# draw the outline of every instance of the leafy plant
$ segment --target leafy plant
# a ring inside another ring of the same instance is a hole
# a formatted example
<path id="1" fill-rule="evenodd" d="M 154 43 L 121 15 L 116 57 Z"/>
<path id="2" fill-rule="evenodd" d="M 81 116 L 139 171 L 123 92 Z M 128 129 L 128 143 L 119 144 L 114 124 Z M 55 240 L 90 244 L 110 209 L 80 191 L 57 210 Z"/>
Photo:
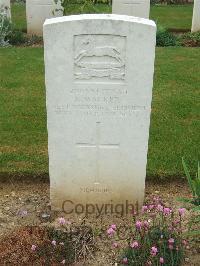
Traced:
<path id="1" fill-rule="evenodd" d="M 190 174 L 189 170 L 184 160 L 184 158 L 182 158 L 182 162 L 183 166 L 187 179 L 190 189 L 192 193 L 193 199 L 188 201 L 197 206 L 200 206 L 200 166 L 198 161 L 198 166 L 196 176 L 195 178 L 192 178 Z"/>
<path id="2" fill-rule="evenodd" d="M 93 0 L 61 0 L 61 5 L 63 9 L 63 14 L 65 15 L 76 14 L 91 13 L 95 13 L 95 6 Z"/>
<path id="3" fill-rule="evenodd" d="M 28 46 L 36 45 L 44 43 L 43 42 L 43 38 L 41 36 L 33 35 L 31 36 L 26 36 L 25 45 Z"/>
<path id="4" fill-rule="evenodd" d="M 200 32 L 193 32 L 195 33 L 188 32 L 190 33 L 185 33 L 179 37 L 179 40 L 182 46 L 193 47 L 200 47 Z"/>
<path id="5" fill-rule="evenodd" d="M 151 5 L 155 5 L 160 3 L 160 0 L 150 0 Z"/>
<path id="6" fill-rule="evenodd" d="M 24 34 L 22 31 L 16 30 L 14 29 L 14 25 L 12 24 L 10 19 L 7 16 L 6 11 L 5 13 L 3 9 L 0 9 L 0 46 L 4 46 L 15 45 L 19 45 L 23 43 L 25 43 L 26 39 Z"/>
<path id="7" fill-rule="evenodd" d="M 133 266 L 151 265 L 155 266 L 160 265 L 172 265 L 176 266 L 181 265 L 184 258 L 184 255 L 187 242 L 183 237 L 183 229 L 182 222 L 185 209 L 181 208 L 176 211 L 164 205 L 160 198 L 154 197 L 154 201 L 142 207 L 142 214 L 136 214 L 133 218 L 133 225 L 130 229 L 126 241 L 127 243 L 125 249 L 120 241 L 117 225 L 111 225 L 107 232 L 110 236 L 116 247 L 122 246 L 122 250 L 120 252 L 120 263 Z"/>
<path id="8" fill-rule="evenodd" d="M 188 184 L 190 188 L 192 195 L 192 199 L 190 198 L 183 198 L 183 197 L 176 199 L 179 201 L 184 203 L 185 204 L 192 204 L 193 207 L 190 206 L 192 205 L 187 205 L 188 208 L 191 209 L 192 213 L 191 212 L 190 220 L 188 224 L 189 228 L 188 232 L 185 234 L 188 236 L 193 236 L 191 237 L 198 236 L 199 236 L 200 232 L 199 228 L 200 220 L 199 212 L 200 210 L 200 166 L 198 161 L 198 166 L 196 176 L 195 178 L 192 178 L 190 174 L 189 170 L 184 160 L 184 158 L 182 158 L 182 162 L 185 173 L 187 178 Z M 194 237 L 193 240 L 195 240 Z"/>
<path id="9" fill-rule="evenodd" d="M 11 23 L 9 19 L 8 20 L 7 16 L 3 10 L 0 10 L 0 46 L 3 46 L 4 47 L 9 45 L 9 40 L 7 38 L 8 35 L 12 32 Z"/>
<path id="10" fill-rule="evenodd" d="M 164 28 L 159 26 L 156 34 L 156 45 L 161 47 L 170 46 L 176 46 L 178 44 L 177 40 L 178 40 L 176 36 L 171 33 Z"/>
<path id="11" fill-rule="evenodd" d="M 17 45 L 24 44 L 26 42 L 26 38 L 23 32 L 18 30 L 10 30 L 12 31 L 8 34 L 7 38 L 10 44 L 13 45 Z"/>

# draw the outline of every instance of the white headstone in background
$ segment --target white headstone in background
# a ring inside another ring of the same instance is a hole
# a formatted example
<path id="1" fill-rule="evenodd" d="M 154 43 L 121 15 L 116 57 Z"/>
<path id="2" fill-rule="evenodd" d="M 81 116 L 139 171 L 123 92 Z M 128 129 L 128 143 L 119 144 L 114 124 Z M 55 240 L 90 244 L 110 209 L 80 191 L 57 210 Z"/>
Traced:
<path id="1" fill-rule="evenodd" d="M 145 18 L 149 18 L 150 8 L 150 0 L 113 0 L 112 5 L 112 13 L 115 14 L 119 14 L 132 16 Z"/>
<path id="2" fill-rule="evenodd" d="M 26 9 L 27 29 L 27 33 L 31 35 L 35 35 L 42 36 L 43 32 L 43 24 L 45 20 L 49 18 L 58 17 L 63 15 L 62 8 L 60 2 L 60 0 L 58 0 L 57 5 L 54 0 L 26 0 Z"/>
<path id="3" fill-rule="evenodd" d="M 95 204 L 125 204 L 126 200 L 130 203 L 142 202 L 144 194 L 148 143 L 153 81 L 156 27 L 154 22 L 149 20 L 119 15 L 107 15 L 89 15 L 71 16 L 46 20 L 44 27 L 45 69 L 48 134 L 49 163 L 51 194 L 51 200 L 53 208 L 61 208 L 64 201 L 69 208 L 74 208 L 79 203 L 83 205 L 88 203 Z"/>
<path id="4" fill-rule="evenodd" d="M 200 0 L 194 0 L 193 14 L 192 25 L 192 30 L 190 31 L 195 32 L 200 31 Z"/>
<path id="5" fill-rule="evenodd" d="M 10 0 L 0 0 L 0 12 L 5 14 L 7 17 L 7 18 L 11 19 L 11 13 Z"/>

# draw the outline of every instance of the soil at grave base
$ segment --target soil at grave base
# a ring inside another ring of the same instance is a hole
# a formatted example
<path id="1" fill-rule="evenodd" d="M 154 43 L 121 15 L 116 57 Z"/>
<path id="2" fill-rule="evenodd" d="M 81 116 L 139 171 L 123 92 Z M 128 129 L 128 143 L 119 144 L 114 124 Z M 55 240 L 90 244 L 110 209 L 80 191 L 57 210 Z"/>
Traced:
<path id="1" fill-rule="evenodd" d="M 50 210 L 49 191 L 49 184 L 42 182 L 35 183 L 28 181 L 0 183 L 0 261 L 0 265 L 45 265 L 41 258 L 34 257 L 30 246 L 35 243 L 39 245 L 45 245 L 49 244 L 51 240 L 47 237 L 46 226 L 54 225 L 55 218 L 62 216 L 62 213 L 53 212 Z M 187 184 L 179 181 L 175 181 L 173 182 L 160 184 L 151 182 L 147 182 L 146 187 L 146 199 L 156 194 L 162 196 L 164 202 L 168 205 L 174 207 L 180 207 L 181 203 L 176 200 L 177 197 L 189 197 L 190 195 Z M 112 265 L 116 258 L 114 252 L 110 250 L 110 242 L 109 245 L 98 243 L 98 252 L 94 253 L 85 263 L 81 262 L 78 264 L 69 264 L 72 265 Z M 190 248 L 187 255 L 188 258 L 184 265 L 200 265 L 200 250 L 196 240 L 194 243 L 190 242 Z M 103 221 L 103 225 L 106 229 L 112 220 Z M 81 217 L 77 220 L 71 221 L 75 224 L 81 223 Z M 27 211 L 27 215 L 20 215 L 23 211 Z M 191 214 L 188 212 L 185 218 L 187 220 Z M 50 265 L 61 265 L 53 261 Z M 114 223 L 118 222 L 122 223 L 128 221 L 118 221 Z"/>

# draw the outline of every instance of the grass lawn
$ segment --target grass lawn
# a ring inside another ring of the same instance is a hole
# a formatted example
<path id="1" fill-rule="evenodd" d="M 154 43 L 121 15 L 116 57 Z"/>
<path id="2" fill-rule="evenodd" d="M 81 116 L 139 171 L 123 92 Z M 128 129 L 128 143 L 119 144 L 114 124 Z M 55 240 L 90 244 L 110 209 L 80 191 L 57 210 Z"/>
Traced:
<path id="1" fill-rule="evenodd" d="M 161 25 L 166 28 L 182 29 L 186 29 L 190 30 L 191 28 L 192 16 L 193 5 L 170 5 L 168 6 L 163 5 L 159 6 L 151 6 L 151 10 L 150 17 L 158 23 L 158 25 Z M 25 5 L 17 3 L 16 3 L 12 5 L 12 19 L 15 25 L 16 29 L 25 30 L 26 30 L 26 20 Z M 90 10 L 86 8 L 84 11 L 86 13 L 111 13 L 111 7 L 107 5 L 99 4 L 95 6 L 94 10 Z M 68 11 L 68 14 L 74 14 L 78 12 L 77 10 L 77 6 L 75 7 L 71 6 Z"/>
<path id="2" fill-rule="evenodd" d="M 19 30 L 26 31 L 27 26 L 26 23 L 26 11 L 25 4 L 19 3 L 15 3 L 11 5 L 12 21 L 14 24 L 15 28 Z"/>
<path id="3" fill-rule="evenodd" d="M 169 6 L 151 6 L 150 18 L 154 20 L 157 24 L 162 26 L 168 29 L 186 29 L 190 30 L 191 29 L 192 19 L 193 5 L 175 5 L 177 6 L 171 5 L 167 5 Z"/>
<path id="4" fill-rule="evenodd" d="M 199 149 L 198 149 L 200 126 L 198 118 L 198 98 L 200 79 L 200 66 L 199 61 L 200 53 L 200 49 L 196 48 L 157 48 L 156 54 L 155 82 L 154 82 L 152 114 L 150 135 L 147 176 L 182 176 L 183 172 L 180 158 L 184 155 L 190 164 L 193 172 L 196 171 L 196 165 Z M 29 173 L 35 175 L 48 173 L 47 135 L 46 126 L 45 94 L 44 81 L 43 52 L 42 48 L 13 48 L 0 48 L 0 95 L 0 173 L 26 174 Z"/>

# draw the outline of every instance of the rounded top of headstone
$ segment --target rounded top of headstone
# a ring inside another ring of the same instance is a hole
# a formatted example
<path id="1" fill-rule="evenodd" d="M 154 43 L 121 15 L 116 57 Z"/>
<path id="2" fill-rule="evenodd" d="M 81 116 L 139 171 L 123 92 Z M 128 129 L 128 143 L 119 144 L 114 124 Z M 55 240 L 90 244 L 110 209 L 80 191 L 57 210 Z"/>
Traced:
<path id="1" fill-rule="evenodd" d="M 81 15 L 76 15 L 66 16 L 48 19 L 45 20 L 44 26 L 54 24 L 68 22 L 74 21 L 93 20 L 105 20 L 118 21 L 122 21 L 140 24 L 148 25 L 154 27 L 156 27 L 156 25 L 154 21 L 148 19 L 137 17 L 125 15 L 111 14 L 83 14 Z"/>

